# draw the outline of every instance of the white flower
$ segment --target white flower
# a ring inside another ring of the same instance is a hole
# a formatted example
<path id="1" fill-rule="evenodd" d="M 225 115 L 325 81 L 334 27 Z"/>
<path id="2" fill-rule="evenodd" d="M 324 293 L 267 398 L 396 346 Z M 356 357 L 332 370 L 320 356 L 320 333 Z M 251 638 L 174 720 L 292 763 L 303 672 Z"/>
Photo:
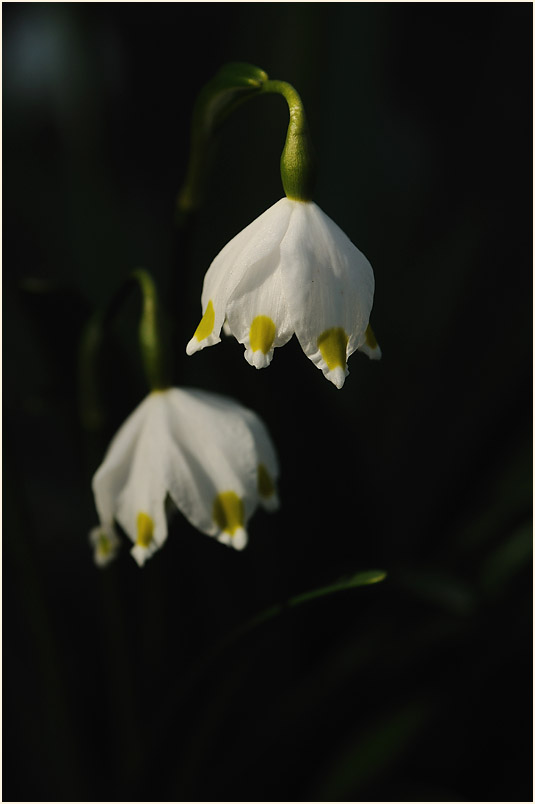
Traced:
<path id="1" fill-rule="evenodd" d="M 94 477 L 92 485 L 102 529 L 108 533 L 116 520 L 134 543 L 131 553 L 140 566 L 165 542 L 167 535 L 166 501 L 168 497 L 192 524 L 201 531 L 236 549 L 242 549 L 247 543 L 246 524 L 259 503 L 271 510 L 278 506 L 275 484 L 278 474 L 276 455 L 266 428 L 254 413 L 228 398 L 198 390 L 170 389 L 150 393 L 124 423 L 112 441 L 104 460 Z"/>
<path id="2" fill-rule="evenodd" d="M 89 540 L 94 552 L 94 560 L 97 565 L 102 567 L 107 565 L 115 558 L 120 546 L 121 545 L 112 523 L 105 525 L 101 525 L 92 529 L 89 534 Z"/>
<path id="3" fill-rule="evenodd" d="M 284 345 L 295 333 L 305 353 L 339 389 L 347 376 L 347 358 L 358 348 L 375 359 L 381 355 L 369 326 L 374 292 L 374 276 L 370 263 L 335 223 L 314 203 L 282 198 L 229 242 L 213 261 L 205 276 L 202 297 L 203 317 L 186 350 L 188 354 L 219 342 L 222 325 L 244 345 L 246 360 L 258 369 L 270 364 L 275 347 Z"/>

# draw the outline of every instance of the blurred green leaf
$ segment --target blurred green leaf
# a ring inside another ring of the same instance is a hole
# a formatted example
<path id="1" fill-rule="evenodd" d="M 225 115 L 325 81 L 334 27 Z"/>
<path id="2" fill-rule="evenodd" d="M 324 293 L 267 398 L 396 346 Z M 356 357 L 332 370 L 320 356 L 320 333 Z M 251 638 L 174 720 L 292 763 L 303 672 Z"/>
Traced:
<path id="1" fill-rule="evenodd" d="M 213 647 L 193 668 L 187 680 L 183 684 L 181 691 L 177 698 L 178 703 L 186 694 L 191 684 L 195 684 L 203 671 L 228 648 L 236 643 L 240 638 L 253 631 L 259 626 L 281 615 L 291 608 L 321 597 L 359 587 L 378 583 L 386 578 L 387 572 L 380 570 L 369 570 L 359 572 L 326 586 L 292 597 L 286 602 L 269 607 L 250 619 L 221 638 Z M 173 708 L 168 706 L 169 711 Z"/>
<path id="2" fill-rule="evenodd" d="M 523 511 L 531 512 L 533 489 L 532 456 L 531 447 L 527 444 L 522 444 L 504 465 L 499 474 L 492 481 L 492 485 L 485 489 L 485 503 L 477 508 L 476 512 L 459 531 L 456 540 L 460 550 L 466 553 L 475 552 L 480 549 L 483 544 L 505 532 L 512 517 Z"/>
<path id="3" fill-rule="evenodd" d="M 473 613 L 475 605 L 474 591 L 464 582 L 459 578 L 435 569 L 422 568 L 399 571 L 396 575 L 396 580 L 404 589 L 424 601 L 452 614 L 461 616 Z"/>
<path id="4" fill-rule="evenodd" d="M 355 588 L 380 582 L 386 578 L 387 572 L 380 570 L 370 570 L 359 572 L 351 576 L 343 578 L 332 584 L 294 596 L 284 603 L 270 607 L 249 620 L 245 624 L 234 631 L 224 641 L 224 645 L 231 643 L 241 636 L 251 631 L 258 626 L 282 614 L 289 609 L 318 598 Z"/>
<path id="5" fill-rule="evenodd" d="M 429 714 L 428 708 L 423 702 L 414 701 L 404 705 L 392 714 L 378 720 L 366 731 L 348 742 L 341 750 L 337 750 L 318 787 L 315 788 L 317 801 L 338 801 L 351 800 L 356 792 L 366 784 L 370 782 L 402 756 L 427 721 Z"/>
<path id="6" fill-rule="evenodd" d="M 386 578 L 386 572 L 379 570 L 370 570 L 356 573 L 348 578 L 341 579 L 333 584 L 295 596 L 288 601 L 288 606 L 293 607 L 320 597 L 349 589 L 372 584 L 380 582 Z"/>
<path id="7" fill-rule="evenodd" d="M 499 594 L 513 579 L 515 575 L 531 562 L 532 556 L 532 526 L 529 522 L 522 525 L 510 535 L 508 539 L 497 548 L 485 561 L 481 570 L 481 585 L 488 594 Z"/>

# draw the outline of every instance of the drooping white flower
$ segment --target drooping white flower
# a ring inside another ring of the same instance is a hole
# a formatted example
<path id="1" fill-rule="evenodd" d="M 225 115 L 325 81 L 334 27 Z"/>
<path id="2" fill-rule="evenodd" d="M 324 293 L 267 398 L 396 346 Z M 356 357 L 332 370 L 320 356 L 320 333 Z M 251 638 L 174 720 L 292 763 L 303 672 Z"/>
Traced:
<path id="1" fill-rule="evenodd" d="M 169 498 L 191 523 L 201 531 L 236 549 L 242 549 L 247 543 L 246 524 L 259 503 L 271 511 L 278 506 L 275 483 L 278 475 L 277 461 L 274 448 L 264 425 L 254 413 L 228 398 L 199 390 L 170 388 L 151 392 L 124 423 L 112 441 L 102 464 L 94 476 L 92 485 L 102 530 L 109 534 L 116 520 L 134 543 L 131 552 L 140 566 L 166 541 L 168 530 L 165 500 Z"/>
<path id="2" fill-rule="evenodd" d="M 205 276 L 202 297 L 203 317 L 186 350 L 190 354 L 219 342 L 222 326 L 244 345 L 246 360 L 258 369 L 270 364 L 275 347 L 284 345 L 295 332 L 304 352 L 329 380 L 341 388 L 348 373 L 347 358 L 359 348 L 372 358 L 380 358 L 380 350 L 368 325 L 374 294 L 374 276 L 370 263 L 335 223 L 315 203 L 282 198 L 229 242 L 213 261 Z"/>

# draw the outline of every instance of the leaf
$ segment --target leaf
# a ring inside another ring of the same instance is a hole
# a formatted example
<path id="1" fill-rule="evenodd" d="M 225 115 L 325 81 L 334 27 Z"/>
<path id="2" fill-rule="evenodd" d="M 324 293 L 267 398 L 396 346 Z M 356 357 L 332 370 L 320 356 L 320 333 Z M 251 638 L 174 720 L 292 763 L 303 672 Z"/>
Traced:
<path id="1" fill-rule="evenodd" d="M 380 582 L 386 578 L 386 572 L 379 570 L 369 570 L 356 573 L 348 578 L 344 578 L 330 585 L 301 594 L 294 597 L 289 600 L 287 606 L 292 607 L 314 599 L 349 589 L 372 584 Z"/>
<path id="2" fill-rule="evenodd" d="M 244 636 L 255 630 L 259 626 L 285 613 L 288 609 L 321 597 L 380 582 L 386 578 L 387 572 L 380 570 L 362 571 L 329 585 L 295 596 L 284 603 L 276 604 L 262 611 L 220 639 L 204 657 L 193 667 L 188 679 L 183 680 L 178 701 L 187 695 L 191 685 L 195 684 L 207 668 L 211 666 L 212 662 L 218 659 L 224 651 L 235 644 Z M 170 711 L 174 709 L 174 705 L 170 705 Z"/>
<path id="3" fill-rule="evenodd" d="M 532 528 L 531 523 L 527 522 L 514 531 L 487 559 L 484 563 L 481 572 L 481 583 L 484 590 L 490 595 L 499 594 L 513 580 L 514 576 L 531 563 L 532 557 Z"/>
<path id="4" fill-rule="evenodd" d="M 306 592 L 290 598 L 287 602 L 275 605 L 261 612 L 249 620 L 229 637 L 229 641 L 234 641 L 234 639 L 252 630 L 258 626 L 282 614 L 289 609 L 322 597 L 355 588 L 380 582 L 386 578 L 387 572 L 380 570 L 370 570 L 359 572 L 351 576 L 341 579 L 335 583 Z"/>
<path id="5" fill-rule="evenodd" d="M 401 759 L 413 740 L 417 737 L 428 720 L 430 712 L 424 701 L 412 701 L 376 721 L 363 733 L 359 734 L 337 749 L 326 772 L 315 785 L 317 800 L 326 801 L 350 801 L 360 789 L 385 773 L 393 764 Z"/>

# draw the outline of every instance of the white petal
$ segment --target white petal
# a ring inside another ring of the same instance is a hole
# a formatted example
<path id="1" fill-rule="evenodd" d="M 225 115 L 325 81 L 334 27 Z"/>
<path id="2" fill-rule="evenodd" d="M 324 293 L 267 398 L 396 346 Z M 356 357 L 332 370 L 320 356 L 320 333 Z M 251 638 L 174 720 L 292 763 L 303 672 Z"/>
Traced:
<path id="1" fill-rule="evenodd" d="M 216 537 L 219 542 L 235 549 L 240 550 L 244 549 L 248 542 L 248 535 L 244 528 L 239 528 L 231 535 L 224 531 L 219 532 Z"/>
<path id="2" fill-rule="evenodd" d="M 251 410 L 243 408 L 243 414 L 253 436 L 255 444 L 257 468 L 257 487 L 259 495 L 259 500 L 263 507 L 272 511 L 279 507 L 279 502 L 276 485 L 279 475 L 279 470 L 277 456 L 273 444 L 266 427 L 260 418 Z"/>
<path id="3" fill-rule="evenodd" d="M 116 510 L 117 498 L 129 475 L 131 462 L 137 443 L 138 436 L 150 408 L 150 401 L 151 397 L 149 394 L 126 420 L 112 440 L 102 463 L 93 478 L 92 487 L 94 493 L 96 506 L 101 522 L 107 525 L 111 525 L 115 516 Z"/>
<path id="4" fill-rule="evenodd" d="M 148 558 L 150 558 L 158 548 L 155 542 L 151 542 L 151 544 L 146 547 L 136 544 L 131 548 L 130 553 L 136 561 L 139 567 L 143 567 Z"/>
<path id="5" fill-rule="evenodd" d="M 243 515 L 239 523 L 240 529 L 244 529 L 258 502 L 256 475 L 256 453 L 254 440 L 240 406 L 227 398 L 197 390 L 172 389 L 169 393 L 170 406 L 175 410 L 169 420 L 175 449 L 173 455 L 175 470 L 168 484 L 169 492 L 176 505 L 194 526 L 207 534 L 219 537 L 222 529 L 214 515 L 216 500 L 220 494 L 234 494 L 243 506 Z"/>
<path id="6" fill-rule="evenodd" d="M 374 284 L 373 271 L 368 261 L 336 224 L 314 203 L 293 202 L 293 210 L 289 226 L 281 245 L 281 269 L 285 296 L 298 339 L 305 353 L 337 387 L 342 387 L 347 372 L 346 360 L 363 342 L 373 302 Z"/>
<path id="7" fill-rule="evenodd" d="M 253 266 L 266 260 L 270 261 L 274 252 L 278 254 L 279 245 L 287 229 L 291 211 L 291 203 L 285 197 L 268 209 L 231 240 L 214 259 L 205 276 L 201 300 L 202 304 L 203 318 L 196 332 L 186 347 L 187 353 L 191 355 L 198 350 L 219 342 L 221 328 L 226 317 L 227 303 L 232 293 L 246 272 Z"/>
<path id="8" fill-rule="evenodd" d="M 135 544 L 142 547 L 144 551 L 135 551 L 134 556 L 139 563 L 141 556 L 150 555 L 165 542 L 167 535 L 166 499 L 170 472 L 169 451 L 169 432 L 166 412 L 168 391 L 151 393 L 149 407 L 137 439 L 136 446 L 131 462 L 127 480 L 118 497 L 115 516 L 120 525 Z"/>
<path id="9" fill-rule="evenodd" d="M 272 360 L 274 348 L 284 345 L 293 335 L 293 326 L 284 297 L 280 269 L 280 253 L 278 248 L 266 258 L 249 269 L 231 295 L 227 307 L 227 315 L 231 331 L 239 342 L 245 345 L 245 359 L 253 366 L 260 368 L 267 366 Z"/>
<path id="10" fill-rule="evenodd" d="M 359 351 L 361 351 L 373 360 L 377 360 L 381 359 L 382 355 L 381 349 L 378 344 L 374 334 L 369 325 L 365 334 L 365 340 L 359 347 Z"/>

